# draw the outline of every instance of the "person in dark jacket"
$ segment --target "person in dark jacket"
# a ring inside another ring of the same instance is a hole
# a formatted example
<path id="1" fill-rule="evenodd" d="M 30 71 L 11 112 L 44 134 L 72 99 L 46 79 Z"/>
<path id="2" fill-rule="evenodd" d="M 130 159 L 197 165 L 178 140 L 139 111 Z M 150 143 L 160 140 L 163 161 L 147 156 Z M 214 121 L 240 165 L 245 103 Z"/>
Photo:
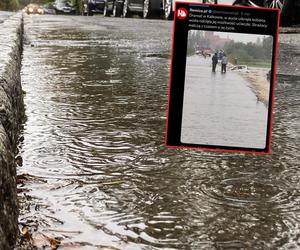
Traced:
<path id="1" fill-rule="evenodd" d="M 218 62 L 218 55 L 219 54 L 215 53 L 212 58 L 212 72 L 216 72 L 216 66 Z"/>

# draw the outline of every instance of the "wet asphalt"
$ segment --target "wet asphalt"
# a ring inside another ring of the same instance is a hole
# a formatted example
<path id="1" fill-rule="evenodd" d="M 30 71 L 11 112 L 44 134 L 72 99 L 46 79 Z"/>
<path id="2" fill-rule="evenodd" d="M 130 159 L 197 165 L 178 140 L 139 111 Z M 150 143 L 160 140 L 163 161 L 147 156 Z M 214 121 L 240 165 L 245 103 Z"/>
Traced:
<path id="1" fill-rule="evenodd" d="M 205 59 L 197 55 L 187 57 L 183 110 L 181 136 L 181 142 L 186 143 L 220 146 L 263 149 L 266 147 L 267 122 L 268 118 L 268 111 L 262 102 L 260 102 L 253 91 L 251 90 L 250 85 L 238 72 L 231 71 L 229 66 L 225 75 L 222 71 L 219 64 L 215 73 L 212 73 L 210 56 Z"/>
<path id="2" fill-rule="evenodd" d="M 218 153 L 165 148 L 164 142 L 171 48 L 172 22 L 161 20 L 154 20 L 72 16 L 46 16 L 25 16 L 25 27 L 22 78 L 27 120 L 22 131 L 19 149 L 22 160 L 18 165 L 20 209 L 20 229 L 26 225 L 38 249 L 58 247 L 62 249 L 261 249 L 299 248 L 300 200 L 299 141 L 300 127 L 299 123 L 300 57 L 297 34 L 286 34 L 280 39 L 290 39 L 288 43 L 280 44 L 277 84 L 275 94 L 272 152 L 269 156 Z M 31 243 L 25 240 L 20 244 L 24 250 Z"/>

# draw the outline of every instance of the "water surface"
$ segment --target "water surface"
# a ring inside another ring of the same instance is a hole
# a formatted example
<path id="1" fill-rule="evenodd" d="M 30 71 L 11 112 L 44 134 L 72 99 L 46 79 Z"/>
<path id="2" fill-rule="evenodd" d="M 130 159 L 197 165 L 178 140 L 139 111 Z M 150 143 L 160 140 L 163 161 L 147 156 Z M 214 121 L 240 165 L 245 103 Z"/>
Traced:
<path id="1" fill-rule="evenodd" d="M 300 198 L 299 193 L 300 182 L 299 165 L 299 101 L 300 81 L 283 76 L 279 79 L 276 92 L 272 155 L 264 156 L 170 149 L 164 148 L 165 123 L 168 87 L 171 37 L 171 22 L 155 20 L 121 19 L 94 17 L 33 16 L 25 18 L 26 36 L 23 61 L 22 80 L 25 98 L 27 120 L 22 134 L 24 139 L 20 144 L 20 151 L 23 161 L 18 168 L 19 180 L 19 193 L 21 205 L 20 227 L 27 225 L 38 247 L 50 244 L 49 238 L 56 238 L 60 243 L 59 249 L 264 249 L 299 249 Z"/>

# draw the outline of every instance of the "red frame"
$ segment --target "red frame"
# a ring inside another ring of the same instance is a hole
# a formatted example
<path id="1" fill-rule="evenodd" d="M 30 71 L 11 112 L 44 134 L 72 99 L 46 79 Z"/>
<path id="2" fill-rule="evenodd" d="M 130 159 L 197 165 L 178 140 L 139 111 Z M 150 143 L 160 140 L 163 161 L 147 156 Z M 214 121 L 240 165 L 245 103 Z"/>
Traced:
<path id="1" fill-rule="evenodd" d="M 278 41 L 280 25 L 280 9 L 274 9 L 262 7 L 259 7 L 259 9 L 270 10 L 277 10 L 278 15 L 277 22 L 277 28 L 278 26 L 277 32 L 275 36 L 275 60 L 273 74 L 273 88 L 271 88 L 271 111 L 269 123 L 270 127 L 268 136 L 269 140 L 267 144 L 267 152 L 262 152 L 246 150 L 240 149 L 242 150 L 234 149 L 224 149 L 211 147 L 197 147 L 183 146 L 185 145 L 179 146 L 173 146 L 167 145 L 168 124 L 170 100 L 170 96 L 172 81 L 172 73 L 173 65 L 172 65 L 174 53 L 174 43 L 175 25 L 177 18 L 177 5 L 176 7 L 177 1 L 175 3 L 175 7 L 173 24 L 172 37 L 172 51 L 170 67 L 170 76 L 168 94 L 168 104 L 166 112 L 166 125 L 165 146 L 168 148 L 178 148 L 198 150 L 204 150 L 231 153 L 247 153 L 261 155 L 271 154 L 272 134 L 272 126 L 274 110 L 274 93 L 276 85 L 276 64 L 278 60 Z M 257 9 L 257 7 L 245 6 L 237 6 L 222 4 L 206 4 L 198 2 L 188 1 L 178 1 L 181 4 L 198 4 L 212 6 L 223 6 L 227 7 L 230 6 L 234 8 L 243 9 Z"/>

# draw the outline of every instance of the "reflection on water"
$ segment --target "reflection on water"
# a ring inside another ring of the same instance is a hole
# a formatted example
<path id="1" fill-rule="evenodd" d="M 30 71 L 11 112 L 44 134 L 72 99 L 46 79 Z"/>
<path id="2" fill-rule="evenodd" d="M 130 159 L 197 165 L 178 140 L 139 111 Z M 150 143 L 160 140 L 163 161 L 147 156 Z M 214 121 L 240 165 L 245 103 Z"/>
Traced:
<path id="1" fill-rule="evenodd" d="M 46 16 L 25 20 L 28 44 L 25 48 L 22 75 L 27 117 L 23 133 L 24 139 L 20 144 L 23 165 L 19 167 L 18 171 L 23 180 L 19 186 L 19 192 L 23 200 L 20 222 L 29 226 L 38 246 L 45 245 L 46 237 L 56 237 L 61 243 L 61 249 L 98 249 L 104 246 L 116 249 L 271 249 L 278 247 L 299 248 L 300 199 L 299 194 L 299 100 L 300 82 L 280 78 L 277 88 L 273 143 L 273 155 L 261 156 L 204 152 L 165 148 L 163 144 L 165 131 L 165 116 L 169 71 L 170 39 L 161 40 L 162 34 L 170 36 L 170 24 L 156 20 L 157 26 L 138 26 L 139 19 L 129 20 L 136 28 L 126 34 L 127 25 L 107 31 L 87 26 L 76 29 L 62 17 L 55 22 L 55 17 Z M 149 39 L 146 46 L 144 39 L 146 33 Z M 105 20 L 98 17 L 105 26 Z"/>

